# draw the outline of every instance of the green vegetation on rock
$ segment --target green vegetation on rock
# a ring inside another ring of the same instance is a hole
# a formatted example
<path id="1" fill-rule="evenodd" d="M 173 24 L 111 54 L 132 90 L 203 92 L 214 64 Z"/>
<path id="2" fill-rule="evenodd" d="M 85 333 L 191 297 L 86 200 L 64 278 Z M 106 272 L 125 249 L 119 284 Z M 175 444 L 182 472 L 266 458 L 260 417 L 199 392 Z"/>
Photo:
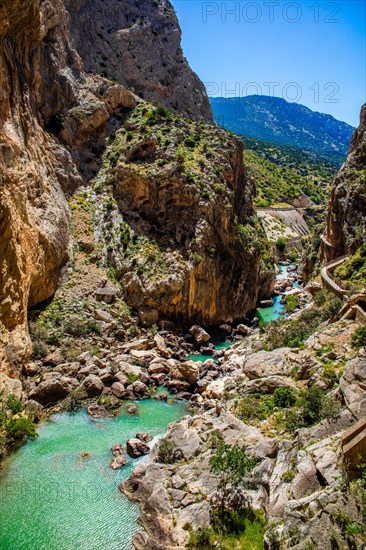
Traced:
<path id="1" fill-rule="evenodd" d="M 352 346 L 357 349 L 359 349 L 362 347 L 366 347 L 366 324 L 363 324 L 355 330 L 355 331 L 352 335 L 351 340 Z"/>
<path id="2" fill-rule="evenodd" d="M 188 548 L 193 549 L 201 548 L 205 549 L 220 548 L 227 550 L 234 548 L 244 548 L 248 550 L 263 550 L 264 545 L 263 541 L 265 522 L 262 512 L 251 508 L 244 494 L 243 489 L 248 487 L 248 477 L 253 476 L 253 472 L 258 460 L 248 455 L 244 446 L 222 444 L 211 458 L 209 464 L 211 472 L 218 477 L 218 487 L 214 500 L 212 524 L 212 528 L 202 528 L 193 532 L 188 524 L 185 528 L 191 532 Z"/>
<path id="3" fill-rule="evenodd" d="M 325 204 L 328 200 L 332 183 L 337 167 L 333 164 L 299 149 L 282 146 L 250 138 L 243 138 L 245 146 L 244 159 L 249 173 L 255 182 L 257 189 L 256 206 L 263 207 L 271 206 L 283 202 L 291 202 L 304 194 L 316 204 Z"/>
<path id="4" fill-rule="evenodd" d="M 357 249 L 355 253 L 334 271 L 334 276 L 343 282 L 349 290 L 356 292 L 363 289 L 366 285 L 366 243 Z"/>
<path id="5" fill-rule="evenodd" d="M 21 440 L 24 438 L 35 438 L 37 435 L 36 430 L 36 426 L 32 419 L 28 415 L 24 414 L 24 404 L 12 393 L 5 395 L 4 391 L 0 391 L 0 459 L 5 454 L 7 445 L 15 441 Z"/>
<path id="6" fill-rule="evenodd" d="M 272 349 L 283 347 L 302 347 L 307 338 L 325 321 L 330 319 L 334 314 L 338 312 L 342 305 L 342 301 L 324 289 L 315 295 L 313 306 L 304 310 L 296 319 L 280 320 L 273 321 L 267 325 L 262 327 L 266 332 L 267 348 Z"/>

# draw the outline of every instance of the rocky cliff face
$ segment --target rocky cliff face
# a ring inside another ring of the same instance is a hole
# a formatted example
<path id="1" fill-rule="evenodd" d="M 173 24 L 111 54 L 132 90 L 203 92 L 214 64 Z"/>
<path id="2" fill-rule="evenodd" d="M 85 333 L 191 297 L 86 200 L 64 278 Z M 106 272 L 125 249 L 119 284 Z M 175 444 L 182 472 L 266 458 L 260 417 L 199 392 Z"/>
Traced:
<path id="1" fill-rule="evenodd" d="M 159 317 L 179 321 L 195 321 L 208 324 L 242 318 L 255 307 L 261 266 L 260 255 L 267 250 L 264 235 L 254 215 L 252 204 L 254 185 L 246 176 L 243 164 L 243 147 L 241 142 L 218 129 L 172 117 L 167 111 L 141 103 L 133 112 L 106 152 L 103 168 L 95 182 L 95 188 L 100 195 L 98 221 L 108 263 L 114 267 L 118 278 L 122 283 L 127 304 L 137 309 L 143 307 L 158 311 Z"/>
<path id="2" fill-rule="evenodd" d="M 152 102 L 157 101 L 187 117 L 213 123 L 213 117 L 209 101 L 204 86 L 196 74 L 192 71 L 183 55 L 181 48 L 181 31 L 173 7 L 168 0 L 145 0 L 137 2 L 133 0 L 66 0 L 66 5 L 71 17 L 71 32 L 78 51 L 84 62 L 87 71 L 104 75 L 119 82 L 146 100 Z"/>
<path id="3" fill-rule="evenodd" d="M 330 246 L 325 243 L 322 247 L 322 256 L 328 261 L 347 253 L 353 253 L 365 237 L 366 195 L 366 103 L 362 108 L 360 118 L 360 124 L 352 137 L 349 154 L 346 160 L 335 179 L 328 211 L 326 239 Z"/>
<path id="4" fill-rule="evenodd" d="M 27 339 L 26 318 L 27 307 L 49 297 L 55 290 L 60 269 L 67 261 L 69 219 L 67 206 L 62 189 L 75 186 L 78 182 L 78 176 L 72 169 L 72 160 L 53 138 L 43 131 L 39 118 L 39 105 L 47 97 L 47 85 L 42 79 L 41 58 L 48 57 L 44 47 L 44 40 L 52 34 L 52 22 L 39 11 L 36 2 L 9 1 L 2 4 L 0 31 L 1 96 L 0 101 L 0 155 L 1 177 L 0 200 L 1 265 L 0 296 L 1 342 L 0 361 L 2 366 L 16 365 L 22 358 L 25 349 L 29 354 L 29 343 Z M 50 63 L 47 76 L 51 77 L 53 71 Z M 68 54 L 64 49 L 63 58 Z"/>
<path id="5" fill-rule="evenodd" d="M 99 77 L 85 76 L 79 56 L 71 46 L 68 28 L 68 16 L 61 0 L 52 2 L 31 0 L 23 2 L 10 0 L 2 3 L 0 31 L 0 164 L 1 168 L 0 211 L 1 255 L 0 304 L 0 361 L 3 371 L 16 370 L 30 353 L 27 323 L 27 309 L 51 297 L 55 291 L 61 270 L 68 260 L 69 234 L 69 214 L 66 196 L 83 183 L 82 177 L 94 173 L 98 165 L 95 149 L 101 147 L 110 125 L 124 109 L 134 103 L 134 96 L 119 86 Z"/>

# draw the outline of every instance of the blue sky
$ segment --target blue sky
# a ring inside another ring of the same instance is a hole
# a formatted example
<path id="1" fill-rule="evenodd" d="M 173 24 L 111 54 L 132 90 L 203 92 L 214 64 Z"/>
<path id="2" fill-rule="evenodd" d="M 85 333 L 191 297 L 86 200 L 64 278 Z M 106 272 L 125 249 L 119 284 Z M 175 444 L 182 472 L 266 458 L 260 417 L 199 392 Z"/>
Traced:
<path id="1" fill-rule="evenodd" d="M 183 33 L 183 51 L 191 66 L 195 70 L 207 87 L 209 95 L 229 97 L 259 93 L 266 95 L 274 95 L 303 104 L 314 110 L 327 113 L 354 126 L 358 126 L 360 107 L 366 100 L 366 0 L 341 0 L 329 2 L 299 0 L 292 2 L 285 0 L 228 1 L 204 0 L 171 0 L 178 16 Z"/>

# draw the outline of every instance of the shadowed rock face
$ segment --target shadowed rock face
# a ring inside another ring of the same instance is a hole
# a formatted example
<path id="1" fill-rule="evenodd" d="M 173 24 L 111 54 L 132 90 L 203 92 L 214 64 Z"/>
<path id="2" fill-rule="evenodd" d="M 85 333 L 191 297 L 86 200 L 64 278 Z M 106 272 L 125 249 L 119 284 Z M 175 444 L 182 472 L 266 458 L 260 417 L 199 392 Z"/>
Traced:
<path id="1" fill-rule="evenodd" d="M 47 56 L 42 46 L 42 41 L 51 31 L 52 21 L 44 21 L 38 7 L 38 2 L 32 1 L 9 0 L 2 3 L 0 18 L 0 174 L 0 252 L 1 262 L 0 285 L 0 365 L 5 371 L 12 365 L 20 364 L 24 354 L 28 355 L 30 351 L 26 325 L 27 307 L 47 298 L 55 291 L 60 269 L 67 260 L 69 218 L 67 204 L 60 185 L 72 188 L 77 184 L 78 176 L 72 169 L 71 157 L 58 143 L 44 132 L 38 121 L 38 104 L 48 96 L 41 78 L 46 76 L 40 65 L 40 59 Z M 48 70 L 48 77 L 52 72 L 52 63 Z"/>
<path id="2" fill-rule="evenodd" d="M 168 0 L 144 0 L 137 2 L 133 0 L 66 0 L 66 5 L 71 17 L 71 31 L 76 47 L 84 62 L 86 70 L 113 78 L 146 100 L 152 102 L 157 101 L 187 117 L 208 122 L 213 122 L 211 107 L 203 84 L 196 74 L 192 71 L 183 55 L 181 47 L 181 30 L 173 8 Z"/>
<path id="3" fill-rule="evenodd" d="M 82 62 L 70 43 L 68 28 L 68 16 L 62 1 L 6 0 L 0 6 L 0 253 L 1 260 L 0 285 L 0 362 L 2 370 L 13 373 L 31 353 L 27 327 L 27 312 L 28 308 L 51 297 L 56 289 L 61 269 L 68 261 L 69 235 L 69 215 L 66 194 L 73 192 L 82 182 L 81 174 L 94 174 L 99 164 L 91 157 L 90 142 L 101 145 L 108 133 L 111 117 L 135 102 L 132 94 L 102 78 L 87 76 L 83 73 Z"/>
<path id="4" fill-rule="evenodd" d="M 328 211 L 326 236 L 328 241 L 334 248 L 323 245 L 322 250 L 323 257 L 328 261 L 344 254 L 354 252 L 359 244 L 358 239 L 365 230 L 366 212 L 366 103 L 362 108 L 360 116 L 360 124 L 353 135 L 348 156 L 345 162 L 335 178 Z"/>

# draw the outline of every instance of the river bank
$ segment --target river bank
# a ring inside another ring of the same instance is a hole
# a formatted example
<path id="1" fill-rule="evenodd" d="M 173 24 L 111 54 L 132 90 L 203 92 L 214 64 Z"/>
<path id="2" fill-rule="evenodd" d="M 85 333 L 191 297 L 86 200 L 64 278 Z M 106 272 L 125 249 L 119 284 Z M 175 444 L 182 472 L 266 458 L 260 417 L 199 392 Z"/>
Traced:
<path id="1" fill-rule="evenodd" d="M 187 412 L 186 406 L 169 398 L 167 402 L 149 399 L 136 403 L 139 412 L 134 415 L 127 414 L 127 404 L 120 408 L 116 417 L 107 419 L 92 419 L 83 408 L 73 413 L 67 412 L 56 414 L 40 424 L 37 430 L 38 438 L 19 449 L 5 461 L 0 478 L 1 505 L 0 510 L 1 540 L 0 547 L 9 550 L 56 550 L 60 548 L 64 550 L 119 549 L 129 550 L 134 535 L 139 528 L 136 522 L 140 508 L 119 492 L 117 488 L 119 483 L 130 475 L 135 467 L 146 459 L 129 459 L 122 469 L 115 471 L 110 468 L 111 455 L 110 448 L 114 443 L 124 443 L 142 430 L 154 436 L 151 446 L 155 443 L 159 435 L 163 434 L 168 424 L 181 419 Z"/>

